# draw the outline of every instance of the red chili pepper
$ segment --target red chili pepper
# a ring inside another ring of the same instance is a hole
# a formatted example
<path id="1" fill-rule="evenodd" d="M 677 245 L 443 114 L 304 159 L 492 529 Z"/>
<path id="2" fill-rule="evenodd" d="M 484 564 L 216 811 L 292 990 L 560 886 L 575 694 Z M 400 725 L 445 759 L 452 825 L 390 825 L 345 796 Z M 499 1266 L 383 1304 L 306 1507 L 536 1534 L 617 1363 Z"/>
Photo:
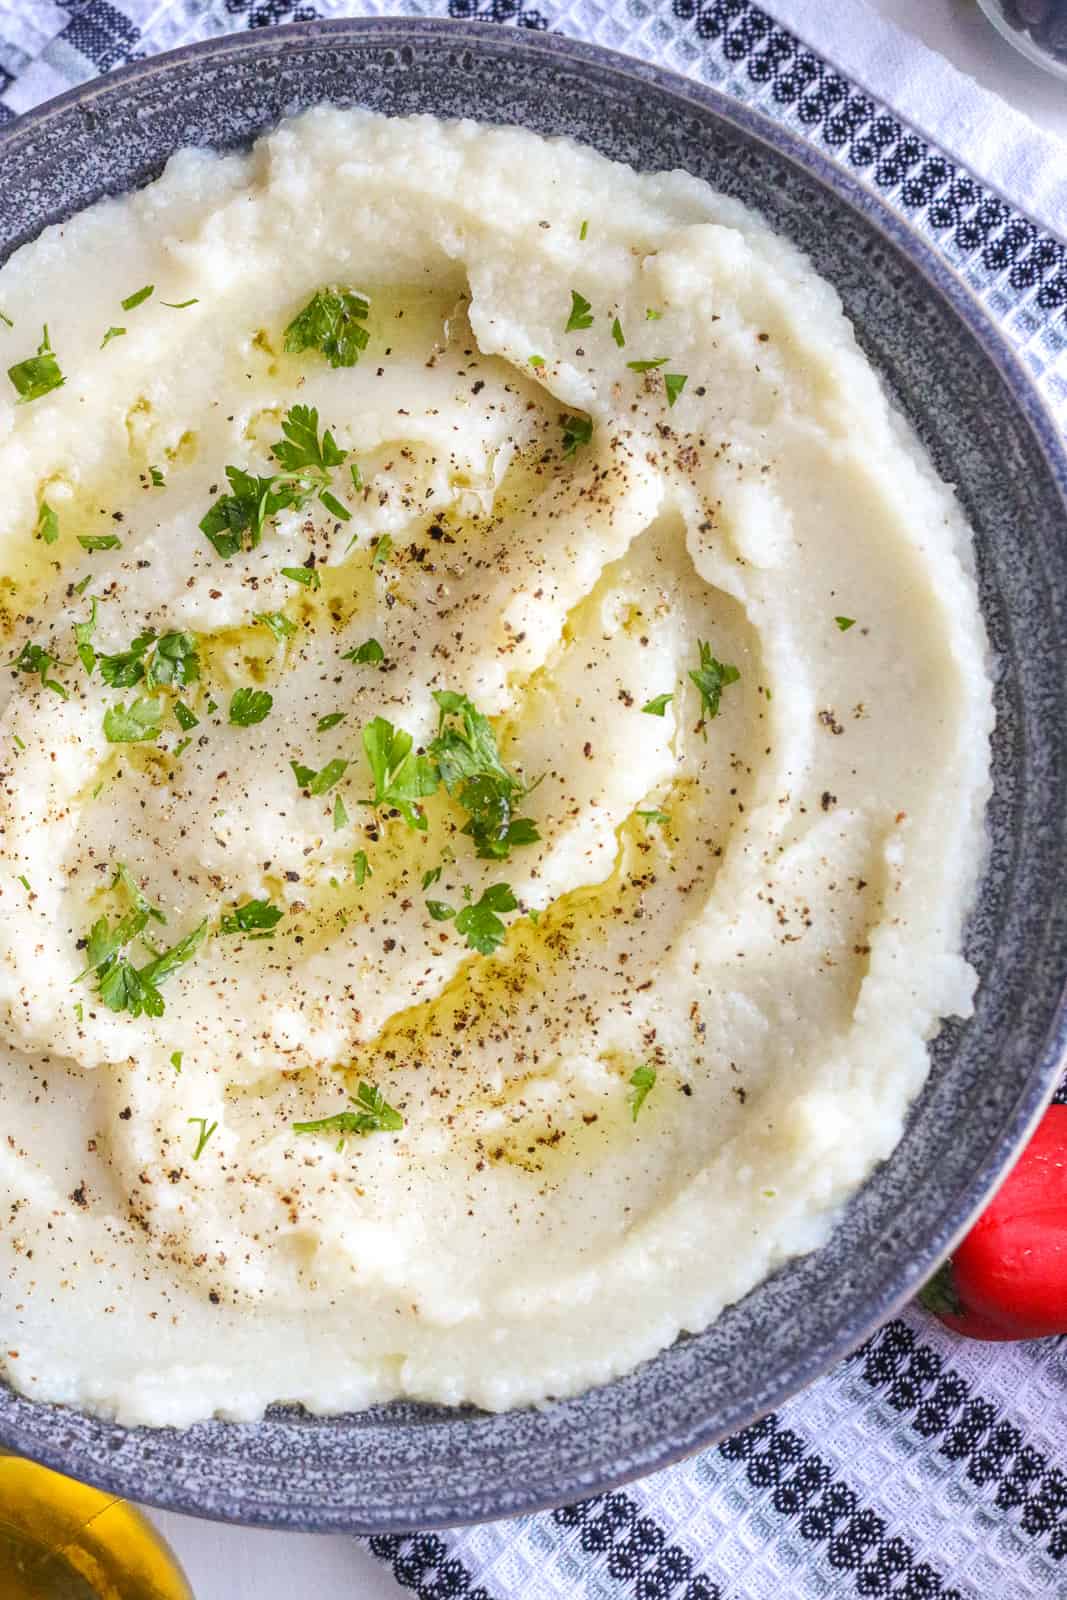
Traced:
<path id="1" fill-rule="evenodd" d="M 1067 1333 L 1067 1105 L 1050 1105 L 1029 1143 L 985 1211 L 948 1260 L 918 1294 L 921 1302 L 949 1327 L 973 1338 L 984 1340 L 1022 1340 Z"/>

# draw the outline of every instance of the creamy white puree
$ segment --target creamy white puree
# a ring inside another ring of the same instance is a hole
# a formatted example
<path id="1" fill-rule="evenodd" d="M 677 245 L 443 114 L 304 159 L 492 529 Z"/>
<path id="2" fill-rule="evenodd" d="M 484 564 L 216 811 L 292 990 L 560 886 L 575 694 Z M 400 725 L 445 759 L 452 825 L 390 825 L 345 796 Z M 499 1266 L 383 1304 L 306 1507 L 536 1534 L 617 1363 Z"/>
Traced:
<path id="1" fill-rule="evenodd" d="M 505 130 L 319 110 L 282 126 L 245 157 L 185 152 L 145 191 L 96 206 L 19 251 L 0 272 L 2 367 L 33 354 L 44 321 L 67 383 L 27 405 L 0 379 L 0 618 L 10 659 L 30 640 L 52 654 L 66 700 L 29 672 L 4 673 L 0 752 L 0 1366 L 20 1391 L 143 1423 L 255 1417 L 274 1399 L 334 1412 L 400 1394 L 504 1409 L 603 1382 L 708 1321 L 781 1262 L 824 1241 L 842 1203 L 897 1143 L 940 1017 L 968 1013 L 975 977 L 960 955 L 962 926 L 982 847 L 992 706 L 966 524 L 858 348 L 833 290 L 753 214 L 682 173 L 640 175 L 573 144 Z M 492 720 L 504 759 L 533 789 L 520 808 L 541 834 L 502 861 L 477 860 L 457 801 L 441 790 L 425 802 L 426 832 L 372 812 L 359 731 L 376 715 L 431 741 L 440 688 L 464 692 Z M 268 477 L 283 414 L 312 404 L 350 460 L 332 475 L 348 523 L 318 504 L 268 521 L 260 546 L 224 562 L 197 528 L 232 464 Z M 199 719 L 188 746 L 172 715 L 154 743 L 109 744 L 104 711 L 146 693 L 87 676 L 73 645 L 97 595 L 96 650 L 118 653 L 144 628 L 196 634 L 203 673 L 182 695 Z M 81 971 L 90 923 L 129 906 L 109 884 L 120 860 L 168 921 L 146 931 L 165 946 L 208 919 L 210 937 L 165 984 L 161 1018 L 108 1010 Z M 284 329 L 318 288 L 341 283 L 369 296 L 368 348 L 353 368 L 283 350 Z M 425 900 L 459 906 L 500 882 L 519 900 L 498 954 L 481 956 Z M 345 1142 L 291 1127 L 344 1110 L 361 1079 L 377 1086 L 405 1125 Z M 741 674 L 706 722 L 692 682 L 700 639 Z M 286 908 L 272 940 L 218 933 L 219 918 L 252 897 Z M 230 726 L 226 707 L 240 685 L 267 688 L 274 707 L 256 726 Z M 301 791 L 289 762 L 319 768 L 337 756 L 351 764 L 328 795 Z M 561 413 L 591 416 L 592 439 L 563 456 Z M 634 1120 L 629 1079 L 646 1062 L 657 1079 Z M 342 659 L 370 636 L 383 643 L 381 667 Z M 591 303 L 592 326 L 565 332 L 575 290 Z M 277 609 L 298 625 L 286 641 L 253 620 Z M 59 540 L 34 537 L 42 499 L 57 512 Z M 279 575 L 314 560 L 318 592 Z M 85 552 L 77 536 L 108 533 L 122 548 Z M 144 283 L 154 294 L 130 311 L 118 303 Z M 660 693 L 674 694 L 661 718 L 641 709 Z M 664 373 L 687 378 L 668 406 Z"/>

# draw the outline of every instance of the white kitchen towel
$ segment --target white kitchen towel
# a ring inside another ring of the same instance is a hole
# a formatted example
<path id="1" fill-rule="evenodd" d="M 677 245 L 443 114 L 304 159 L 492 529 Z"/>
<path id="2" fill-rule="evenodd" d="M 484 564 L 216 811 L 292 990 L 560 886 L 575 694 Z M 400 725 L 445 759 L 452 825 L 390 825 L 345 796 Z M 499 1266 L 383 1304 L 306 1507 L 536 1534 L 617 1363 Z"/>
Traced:
<path id="1" fill-rule="evenodd" d="M 621 1491 L 556 1511 L 474 1529 L 371 1540 L 373 1550 L 422 1600 L 808 1600 L 882 1596 L 902 1600 L 1006 1600 L 1067 1596 L 1067 1338 L 1023 1345 L 978 1345 L 952 1337 L 914 1308 L 889 1323 L 861 1350 L 780 1410 L 712 1450 Z M 1059 239 L 1067 227 L 1067 154 L 1062 146 L 856 0 L 595 0 L 361 0 L 120 0 L 0 0 L 0 122 L 72 85 L 136 57 L 218 32 L 338 14 L 434 13 L 568 33 L 687 72 L 781 121 L 878 193 L 954 265 L 1013 341 L 1052 410 L 1067 425 L 1067 252 Z"/>

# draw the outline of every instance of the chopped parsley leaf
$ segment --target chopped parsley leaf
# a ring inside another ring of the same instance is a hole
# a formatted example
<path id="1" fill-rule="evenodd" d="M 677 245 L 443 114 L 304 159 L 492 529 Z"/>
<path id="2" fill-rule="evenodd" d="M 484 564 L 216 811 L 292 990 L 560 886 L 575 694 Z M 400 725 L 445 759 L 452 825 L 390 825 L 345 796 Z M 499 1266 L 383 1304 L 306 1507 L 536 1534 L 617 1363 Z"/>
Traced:
<path id="1" fill-rule="evenodd" d="M 136 637 L 127 650 L 111 654 L 98 654 L 98 659 L 102 678 L 109 687 L 125 688 L 134 686 L 145 677 L 144 659 L 155 638 L 154 633 L 149 629 Z"/>
<path id="2" fill-rule="evenodd" d="M 613 322 L 611 332 L 613 340 L 619 348 L 624 347 L 626 342 L 619 318 L 616 316 Z"/>
<path id="3" fill-rule="evenodd" d="M 9 328 L 13 328 L 15 325 L 12 319 L 11 319 L 2 311 L 0 311 L 0 322 L 2 322 Z"/>
<path id="4" fill-rule="evenodd" d="M 412 735 L 379 716 L 366 725 L 362 732 L 362 743 L 374 779 L 375 791 L 368 804 L 393 808 L 400 812 L 409 827 L 423 831 L 427 828 L 427 821 L 414 802 L 432 794 L 438 789 L 439 775 L 433 761 L 414 752 Z"/>
<path id="5" fill-rule="evenodd" d="M 656 1069 L 650 1064 L 646 1063 L 636 1067 L 629 1080 L 631 1092 L 628 1098 L 632 1119 L 636 1123 L 641 1108 L 655 1084 L 657 1076 Z"/>
<path id="6" fill-rule="evenodd" d="M 165 477 L 161 469 L 155 466 L 150 466 L 149 471 L 151 482 L 154 487 L 161 487 L 165 486 Z"/>
<path id="7" fill-rule="evenodd" d="M 139 698 L 131 703 L 128 710 L 122 702 L 108 708 L 104 715 L 103 728 L 106 739 L 113 743 L 153 741 L 158 738 L 162 730 L 162 720 L 164 713 L 164 702 L 160 696 Z"/>
<path id="8" fill-rule="evenodd" d="M 664 385 L 669 407 L 673 407 L 677 399 L 685 388 L 688 378 L 686 374 L 664 373 Z"/>
<path id="9" fill-rule="evenodd" d="M 279 570 L 282 576 L 311 590 L 316 591 L 321 589 L 321 576 L 316 568 L 294 567 L 284 567 Z"/>
<path id="10" fill-rule="evenodd" d="M 372 568 L 377 568 L 384 564 L 391 554 L 393 547 L 393 539 L 387 532 L 377 540 L 372 561 Z"/>
<path id="11" fill-rule="evenodd" d="M 354 366 L 369 342 L 369 333 L 364 325 L 369 312 L 369 301 L 349 288 L 325 287 L 316 292 L 308 303 L 289 324 L 285 330 L 284 349 L 295 354 L 312 348 L 324 354 L 333 368 Z"/>
<path id="12" fill-rule="evenodd" d="M 73 586 L 74 592 L 80 595 L 84 594 L 85 590 L 93 580 L 93 576 L 90 572 L 79 583 Z"/>
<path id="13" fill-rule="evenodd" d="M 264 720 L 273 706 L 273 696 L 267 691 L 244 687 L 236 690 L 231 697 L 228 714 L 229 724 L 239 726 L 251 726 Z"/>
<path id="14" fill-rule="evenodd" d="M 357 463 L 350 463 L 350 471 L 354 489 L 358 492 L 364 488 L 361 469 Z"/>
<path id="15" fill-rule="evenodd" d="M 186 1121 L 192 1125 L 199 1125 L 200 1131 L 196 1148 L 193 1154 L 193 1159 L 198 1160 L 212 1135 L 218 1127 L 218 1122 L 214 1121 L 209 1126 L 205 1117 L 190 1117 Z"/>
<path id="16" fill-rule="evenodd" d="M 441 901 L 428 899 L 425 904 L 432 919 L 439 922 L 454 918 L 457 914 L 456 909 Z"/>
<path id="17" fill-rule="evenodd" d="M 319 718 L 317 724 L 317 731 L 322 732 L 327 731 L 337 725 L 344 721 L 347 714 L 344 712 L 334 712 L 325 715 Z"/>
<path id="18" fill-rule="evenodd" d="M 722 689 L 739 680 L 740 672 L 735 666 L 721 663 L 711 654 L 710 645 L 703 641 L 698 641 L 699 657 L 699 668 L 689 671 L 688 676 L 697 688 L 701 698 L 701 723 L 703 735 L 707 737 L 705 722 L 718 716 Z"/>
<path id="19" fill-rule="evenodd" d="M 42 500 L 39 509 L 34 531 L 34 536 L 49 545 L 56 543 L 59 537 L 59 527 L 58 516 L 54 510 L 47 502 Z"/>
<path id="20" fill-rule="evenodd" d="M 375 638 L 370 638 L 360 645 L 345 653 L 341 659 L 361 664 L 379 664 L 384 658 L 384 651 L 380 643 Z"/>
<path id="21" fill-rule="evenodd" d="M 588 219 L 584 219 L 581 224 L 579 232 L 579 240 L 583 242 L 586 240 L 588 233 Z"/>
<path id="22" fill-rule="evenodd" d="M 658 809 L 650 809 L 648 810 L 637 810 L 636 815 L 647 822 L 654 824 L 666 824 L 670 822 L 670 815 Z"/>
<path id="23" fill-rule="evenodd" d="M 485 859 L 505 859 L 514 845 L 537 842 L 540 837 L 532 820 L 514 816 L 515 806 L 529 791 L 508 769 L 501 759 L 492 725 L 465 695 L 446 690 L 433 692 L 440 711 L 438 734 L 428 747 L 428 755 L 436 762 L 444 785 L 470 815 L 462 831 L 476 842 L 478 856 Z"/>
<path id="24" fill-rule="evenodd" d="M 333 814 L 333 832 L 341 831 L 348 825 L 349 819 L 342 797 L 339 793 L 335 799 Z"/>
<path id="25" fill-rule="evenodd" d="M 637 373 L 643 373 L 660 368 L 666 364 L 668 357 L 640 360 L 633 360 L 626 363 L 627 368 Z"/>
<path id="26" fill-rule="evenodd" d="M 180 700 L 176 700 L 173 707 L 175 718 L 182 730 L 186 732 L 199 725 L 199 720 L 193 712 Z M 179 754 L 184 745 L 175 749 L 175 755 Z"/>
<path id="27" fill-rule="evenodd" d="M 440 880 L 443 870 L 443 866 L 439 864 L 436 868 L 426 870 L 423 874 L 422 879 L 422 887 L 424 891 Z"/>
<path id="28" fill-rule="evenodd" d="M 85 550 L 90 552 L 111 550 L 121 548 L 121 541 L 115 533 L 105 535 L 78 535 L 78 542 Z"/>
<path id="29" fill-rule="evenodd" d="M 269 931 L 274 929 L 283 916 L 283 910 L 273 905 L 269 900 L 252 899 L 237 907 L 232 913 L 224 914 L 220 921 L 220 934 L 233 934 L 257 931 Z"/>
<path id="30" fill-rule="evenodd" d="M 16 747 L 19 751 L 24 751 L 26 748 L 24 741 L 16 734 L 12 734 L 13 740 Z"/>
<path id="31" fill-rule="evenodd" d="M 143 1013 L 156 1018 L 164 1014 L 164 1002 L 158 988 L 178 967 L 192 958 L 205 939 L 208 925 L 206 920 L 175 945 L 158 955 L 143 968 L 137 969 L 119 952 L 144 930 L 150 910 L 139 908 L 123 917 L 113 929 L 105 916 L 93 924 L 87 942 L 88 964 L 78 978 L 96 973 L 100 999 L 113 1011 L 129 1011 L 132 1016 L 138 1017 Z"/>
<path id="32" fill-rule="evenodd" d="M 591 442 L 593 425 L 591 418 L 568 414 L 561 414 L 560 421 L 563 431 L 562 445 L 564 457 L 575 454 L 579 445 L 587 445 Z"/>
<path id="33" fill-rule="evenodd" d="M 276 639 L 280 642 L 293 635 L 296 631 L 296 624 L 281 612 L 269 612 L 255 614 L 255 620 L 269 628 Z"/>
<path id="34" fill-rule="evenodd" d="M 529 355 L 528 360 L 529 364 L 536 369 L 542 369 L 545 365 L 545 358 L 541 355 L 536 353 Z"/>
<path id="35" fill-rule="evenodd" d="M 843 616 L 836 616 L 834 620 L 839 630 L 843 632 L 847 631 L 855 625 L 855 619 Z"/>
<path id="36" fill-rule="evenodd" d="M 643 713 L 663 717 L 667 706 L 674 698 L 673 693 L 663 693 L 647 701 L 641 708 Z"/>
<path id="37" fill-rule="evenodd" d="M 589 328 L 592 324 L 594 319 L 591 313 L 591 303 L 576 291 L 572 289 L 572 307 L 565 328 L 565 332 L 569 332 Z"/>
<path id="38" fill-rule="evenodd" d="M 362 887 L 367 878 L 373 875 L 369 862 L 366 851 L 360 850 L 353 855 L 353 879 L 356 887 Z"/>
<path id="39" fill-rule="evenodd" d="M 349 1096 L 350 1101 L 356 1109 L 313 1121 L 293 1123 L 293 1130 L 298 1133 L 338 1133 L 340 1137 L 337 1149 L 342 1151 L 347 1136 L 352 1135 L 363 1137 L 376 1132 L 396 1132 L 404 1127 L 403 1117 L 384 1100 L 380 1090 L 374 1085 L 361 1081 L 356 1096 Z"/>
<path id="40" fill-rule="evenodd" d="M 51 346 L 47 324 L 43 328 L 43 336 L 36 355 L 16 364 L 8 369 L 8 376 L 18 395 L 18 404 L 28 403 L 45 395 L 66 382 Z"/>
<path id="41" fill-rule="evenodd" d="M 348 767 L 348 761 L 340 758 L 334 758 L 317 771 L 294 761 L 289 762 L 299 787 L 308 790 L 312 796 L 320 796 L 325 794 L 340 781 Z"/>
<path id="42" fill-rule="evenodd" d="M 176 309 L 184 309 L 195 304 L 199 303 L 198 298 L 194 297 L 181 302 L 161 302 L 161 304 L 169 308 Z"/>
<path id="43" fill-rule="evenodd" d="M 646 320 L 658 320 L 662 318 L 664 312 L 650 308 L 646 308 Z"/>
<path id="44" fill-rule="evenodd" d="M 10 664 L 17 671 L 39 674 L 41 685 L 65 699 L 69 698 L 67 689 L 55 679 L 48 676 L 50 669 L 55 665 L 54 658 L 37 644 L 27 641 L 23 646 L 17 658 Z"/>
<path id="45" fill-rule="evenodd" d="M 122 309 L 127 310 L 134 309 L 146 301 L 152 294 L 154 290 L 154 285 L 149 284 L 132 293 L 121 301 Z"/>
<path id="46" fill-rule="evenodd" d="M 183 1053 L 181 1050 L 175 1050 L 170 1057 L 170 1062 L 176 1073 L 180 1075 L 182 1069 Z"/>
<path id="47" fill-rule="evenodd" d="M 266 520 L 293 503 L 288 484 L 282 484 L 278 492 L 273 491 L 274 478 L 257 476 L 228 465 L 225 470 L 231 489 L 230 493 L 219 497 L 200 521 L 199 527 L 222 559 L 229 559 L 239 551 L 253 549 L 259 545 Z"/>
<path id="48" fill-rule="evenodd" d="M 504 941 L 506 928 L 498 913 L 511 911 L 518 908 L 518 903 L 509 885 L 498 883 L 487 888 L 477 902 L 465 905 L 458 913 L 455 920 L 456 931 L 465 937 L 469 946 L 484 955 L 491 955 Z"/>
<path id="49" fill-rule="evenodd" d="M 166 924 L 166 916 L 158 907 L 152 906 L 124 862 L 118 862 L 112 884 L 112 888 L 121 886 L 126 893 L 135 911 L 143 913 L 162 925 Z"/>
<path id="50" fill-rule="evenodd" d="M 192 742 L 190 737 L 186 737 L 175 746 L 172 752 L 172 756 L 176 759 L 180 757 Z"/>
<path id="51" fill-rule="evenodd" d="M 161 685 L 170 686 L 186 686 L 200 679 L 200 666 L 197 639 L 187 632 L 169 632 L 160 637 L 149 659 L 145 676 L 147 685 L 151 689 Z"/>
<path id="52" fill-rule="evenodd" d="M 102 349 L 114 339 L 127 335 L 127 329 L 124 327 L 111 326 L 106 331 L 100 347 Z"/>
<path id="53" fill-rule="evenodd" d="M 24 887 L 28 894 L 32 895 L 33 891 L 29 880 L 27 876 L 19 873 L 18 880 L 23 887 Z"/>
<path id="54" fill-rule="evenodd" d="M 331 470 L 344 463 L 348 454 L 337 445 L 329 429 L 325 429 L 320 440 L 318 410 L 304 405 L 294 405 L 282 420 L 283 439 L 275 443 L 271 452 L 284 470 L 272 482 L 272 491 L 277 495 L 288 494 L 287 504 L 299 509 L 316 494 L 328 509 L 345 521 L 350 520 L 350 513 L 330 492 Z"/>

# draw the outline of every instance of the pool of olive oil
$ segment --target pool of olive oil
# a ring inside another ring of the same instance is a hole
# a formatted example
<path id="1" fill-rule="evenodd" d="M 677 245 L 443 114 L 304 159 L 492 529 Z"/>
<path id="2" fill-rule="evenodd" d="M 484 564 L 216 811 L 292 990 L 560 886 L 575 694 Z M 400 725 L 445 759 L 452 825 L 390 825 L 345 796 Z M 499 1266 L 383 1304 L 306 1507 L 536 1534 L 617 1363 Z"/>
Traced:
<path id="1" fill-rule="evenodd" d="M 128 1503 L 19 1458 L 0 1455 L 0 1595 L 3 1600 L 194 1600 L 191 1591 L 172 1552 L 144 1517 Z"/>

